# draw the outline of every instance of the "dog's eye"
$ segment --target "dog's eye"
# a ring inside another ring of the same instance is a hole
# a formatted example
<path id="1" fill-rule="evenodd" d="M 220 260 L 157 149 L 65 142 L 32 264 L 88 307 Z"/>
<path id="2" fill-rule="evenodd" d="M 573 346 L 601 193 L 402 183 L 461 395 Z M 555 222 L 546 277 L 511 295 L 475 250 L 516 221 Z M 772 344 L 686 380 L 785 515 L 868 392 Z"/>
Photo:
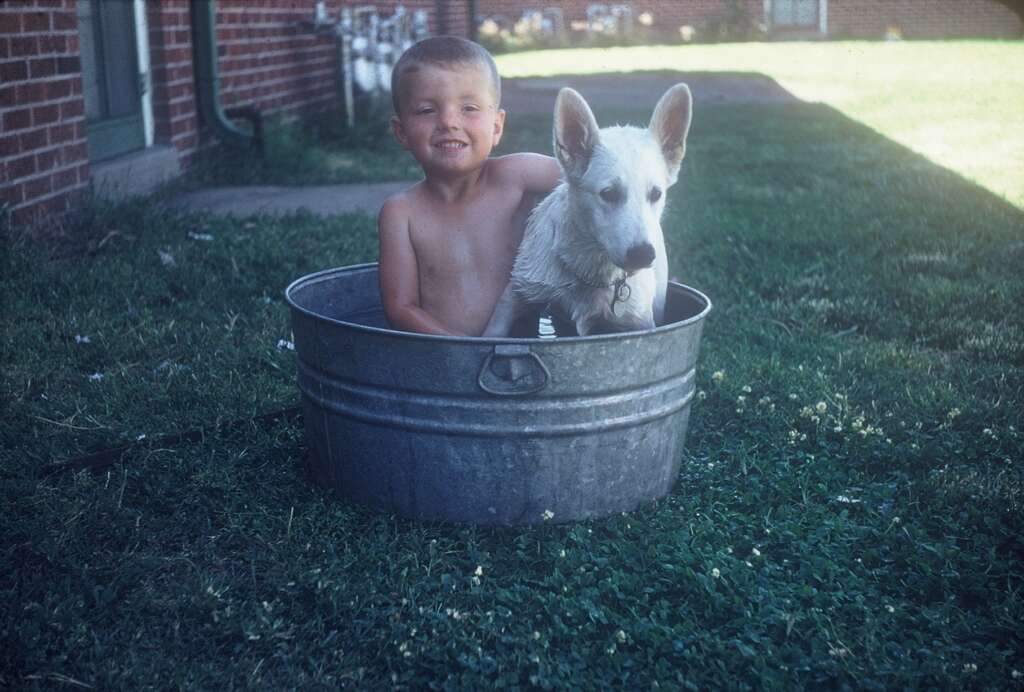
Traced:
<path id="1" fill-rule="evenodd" d="M 623 196 L 621 188 L 614 186 L 603 188 L 599 193 L 600 198 L 608 203 L 614 204 L 622 200 Z"/>
<path id="2" fill-rule="evenodd" d="M 651 203 L 657 203 L 661 199 L 662 195 L 662 190 L 657 187 L 652 187 L 649 193 L 648 198 Z"/>

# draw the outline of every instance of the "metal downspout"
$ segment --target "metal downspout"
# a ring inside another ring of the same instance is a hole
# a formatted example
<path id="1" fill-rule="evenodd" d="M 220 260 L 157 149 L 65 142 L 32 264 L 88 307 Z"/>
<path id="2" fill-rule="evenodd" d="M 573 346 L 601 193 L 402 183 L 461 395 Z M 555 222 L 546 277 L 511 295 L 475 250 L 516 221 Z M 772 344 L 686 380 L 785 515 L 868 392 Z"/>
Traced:
<path id="1" fill-rule="evenodd" d="M 197 100 L 202 121 L 213 130 L 219 139 L 231 145 L 261 148 L 260 127 L 261 123 L 257 111 L 255 118 L 247 112 L 256 110 L 246 107 L 246 113 L 239 113 L 239 117 L 249 117 L 253 122 L 255 132 L 249 133 L 239 129 L 228 120 L 219 102 L 219 86 L 217 66 L 216 13 L 216 0 L 190 0 L 193 29 L 193 44 L 195 57 L 196 73 Z"/>

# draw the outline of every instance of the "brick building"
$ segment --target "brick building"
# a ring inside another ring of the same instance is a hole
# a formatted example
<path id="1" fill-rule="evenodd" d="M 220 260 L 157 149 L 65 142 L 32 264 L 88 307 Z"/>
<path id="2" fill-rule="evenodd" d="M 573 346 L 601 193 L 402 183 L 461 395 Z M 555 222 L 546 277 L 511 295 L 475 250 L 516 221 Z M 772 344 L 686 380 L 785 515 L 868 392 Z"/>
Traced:
<path id="1" fill-rule="evenodd" d="M 709 24 L 739 15 L 765 31 L 768 38 L 801 37 L 847 39 L 882 39 L 893 29 L 906 39 L 938 39 L 975 37 L 998 38 L 1020 38 L 1022 30 L 1021 22 L 1012 11 L 994 0 L 600 0 L 606 6 L 624 5 L 629 7 L 634 18 L 648 12 L 661 34 L 678 36 L 679 26 L 691 26 L 698 31 Z M 567 24 L 585 19 L 587 8 L 598 0 L 563 0 L 559 2 L 522 2 L 515 0 L 476 0 L 477 16 L 520 16 L 525 6 L 536 8 L 559 7 Z"/>
<path id="2" fill-rule="evenodd" d="M 314 28 L 316 13 L 337 19 L 341 8 L 373 3 L 387 16 L 399 3 L 410 11 L 423 10 L 429 32 L 470 35 L 475 24 L 469 18 L 501 14 L 517 16 L 528 8 L 560 7 L 567 22 L 585 19 L 588 0 L 521 2 L 510 0 L 377 0 L 369 3 L 340 0 L 216 0 L 182 0 L 6 0 L 0 4 L 0 203 L 6 203 L 18 222 L 70 210 L 89 189 L 127 185 L 140 189 L 183 171 L 203 144 L 243 132 L 223 111 L 245 105 L 266 116 L 295 116 L 341 106 L 338 41 L 333 33 Z M 906 38 L 940 38 L 956 36 L 1015 37 L 1022 33 L 1019 19 L 993 0 L 621 0 L 636 16 L 648 11 L 656 25 L 676 30 L 684 24 L 698 27 L 723 13 L 740 11 L 773 34 L 880 38 L 895 25 Z"/>

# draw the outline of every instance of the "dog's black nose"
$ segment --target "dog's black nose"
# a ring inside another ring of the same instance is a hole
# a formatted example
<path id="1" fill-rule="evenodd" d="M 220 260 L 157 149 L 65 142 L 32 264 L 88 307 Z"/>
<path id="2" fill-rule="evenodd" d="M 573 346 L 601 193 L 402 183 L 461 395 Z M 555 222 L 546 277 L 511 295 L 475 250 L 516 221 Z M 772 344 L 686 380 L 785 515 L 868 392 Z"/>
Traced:
<path id="1" fill-rule="evenodd" d="M 656 252 L 653 246 L 649 243 L 643 243 L 632 246 L 628 249 L 625 259 L 625 269 L 630 270 L 635 270 L 645 268 L 651 266 L 656 256 Z"/>

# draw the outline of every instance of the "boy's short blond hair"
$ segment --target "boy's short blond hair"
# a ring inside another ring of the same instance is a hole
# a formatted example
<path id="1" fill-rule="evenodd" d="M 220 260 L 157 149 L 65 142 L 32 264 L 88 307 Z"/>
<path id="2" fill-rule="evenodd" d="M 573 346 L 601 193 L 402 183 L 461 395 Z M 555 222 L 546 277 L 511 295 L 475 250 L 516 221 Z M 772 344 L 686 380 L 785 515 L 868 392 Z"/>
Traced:
<path id="1" fill-rule="evenodd" d="M 471 65 L 485 67 L 490 75 L 495 95 L 495 103 L 499 106 L 501 92 L 500 79 L 496 65 L 488 51 L 477 43 L 455 36 L 438 36 L 421 40 L 405 51 L 393 68 L 391 78 L 391 92 L 395 113 L 400 115 L 400 99 L 405 78 L 411 73 L 416 72 L 420 66 L 426 64 L 443 67 Z"/>

